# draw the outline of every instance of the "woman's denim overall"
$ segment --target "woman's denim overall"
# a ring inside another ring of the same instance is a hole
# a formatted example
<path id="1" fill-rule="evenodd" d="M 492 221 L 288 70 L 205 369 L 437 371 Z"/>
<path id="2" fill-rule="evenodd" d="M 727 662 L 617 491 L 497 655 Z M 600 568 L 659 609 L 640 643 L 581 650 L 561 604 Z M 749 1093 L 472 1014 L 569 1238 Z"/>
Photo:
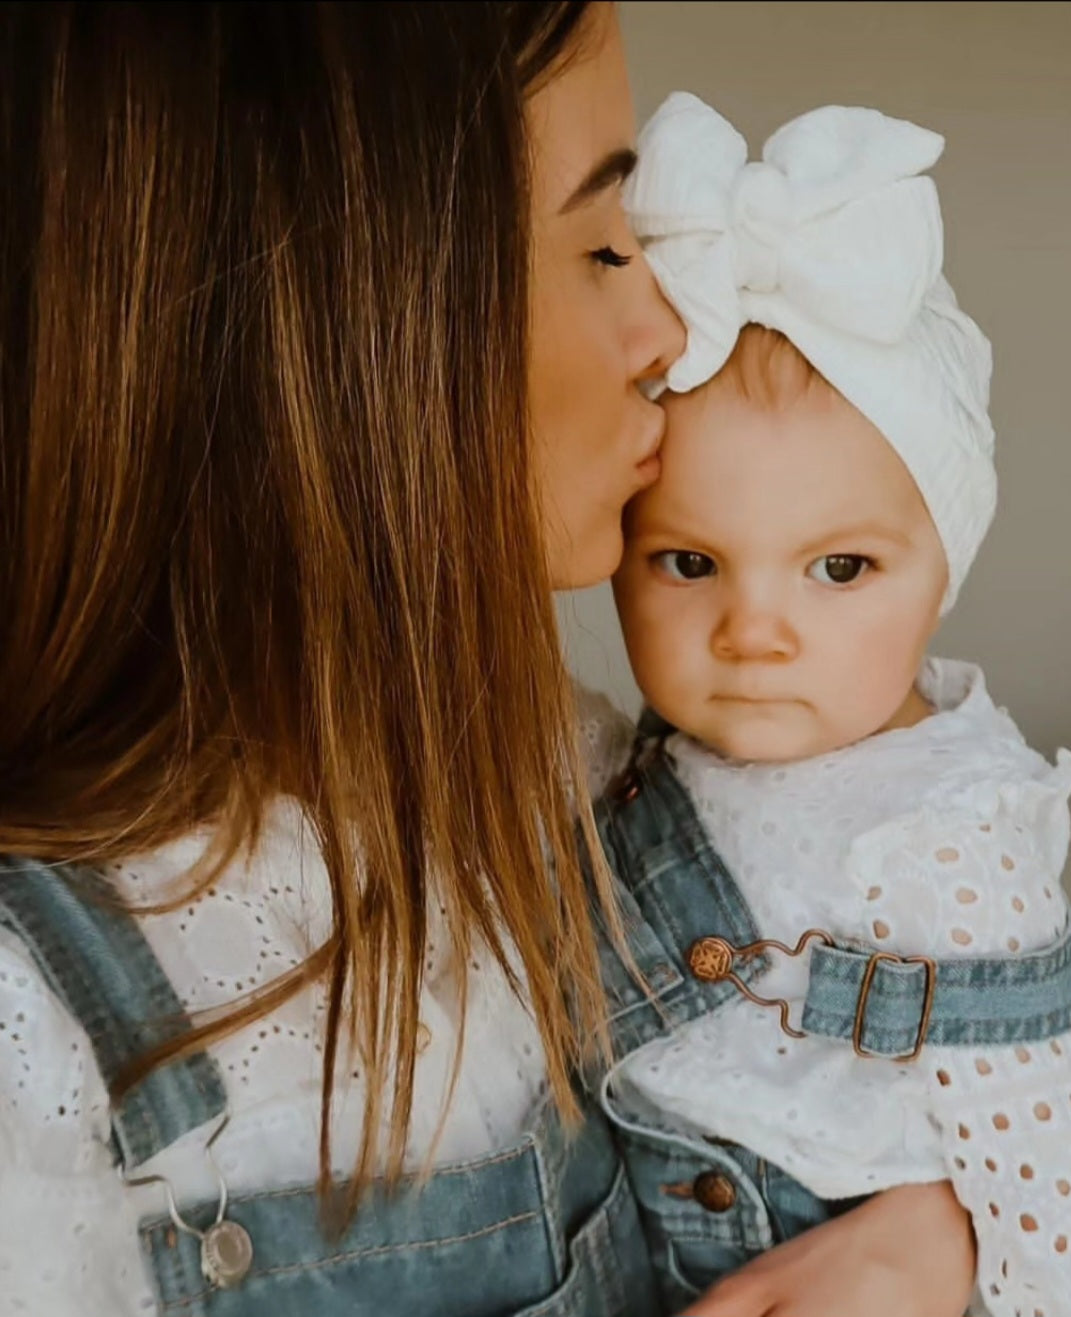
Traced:
<path id="1" fill-rule="evenodd" d="M 442 1167 L 421 1187 L 374 1192 L 343 1237 L 330 1242 L 321 1234 L 315 1191 L 305 1185 L 229 1198 L 225 1218 L 245 1227 L 254 1255 L 248 1275 L 231 1289 L 213 1286 L 202 1275 L 199 1239 L 176 1228 L 170 1218 L 143 1220 L 138 1227 L 162 1317 L 522 1317 L 655 1317 L 661 1311 L 632 1193 L 606 1123 L 594 1108 L 578 1136 L 570 1139 L 549 1107 L 515 1145 L 474 1161 Z M 22 937 L 50 985 L 87 1031 L 106 1082 L 166 1030 L 188 1029 L 175 994 L 135 921 L 95 900 L 93 875 L 0 858 L 0 922 Z M 188 1131 L 214 1121 L 226 1108 L 226 1092 L 214 1062 L 204 1052 L 156 1071 L 127 1095 L 112 1113 L 115 1159 L 127 1174 Z M 180 1206 L 184 1219 L 204 1229 L 215 1220 L 217 1202 Z"/>
<path id="2" fill-rule="evenodd" d="M 709 950 L 711 938 L 738 949 L 762 938 L 743 896 L 719 859 L 665 752 L 656 744 L 634 762 L 618 786 L 596 809 L 597 828 L 618 885 L 625 936 L 632 959 L 651 990 L 646 993 L 618 953 L 604 924 L 600 930 L 600 954 L 611 1003 L 615 1054 L 619 1059 L 739 994 L 728 978 L 711 978 L 709 955 L 695 959 L 696 944 Z M 666 1309 L 675 1313 L 722 1276 L 775 1245 L 854 1206 L 860 1199 L 823 1202 L 788 1174 L 741 1147 L 674 1124 L 616 1084 L 613 1070 L 597 1084 L 604 1109 L 616 1128 L 642 1214 Z M 1071 1028 L 1071 935 L 1066 930 L 1059 942 L 1041 952 L 1010 959 L 984 958 L 915 962 L 856 944 L 812 945 L 809 984 L 802 1021 L 803 1031 L 841 1040 L 873 1058 L 904 1058 L 926 1042 L 944 1045 L 1004 1044 L 1050 1037 Z M 732 958 L 731 971 L 750 986 L 781 952 L 769 946 L 758 954 Z"/>

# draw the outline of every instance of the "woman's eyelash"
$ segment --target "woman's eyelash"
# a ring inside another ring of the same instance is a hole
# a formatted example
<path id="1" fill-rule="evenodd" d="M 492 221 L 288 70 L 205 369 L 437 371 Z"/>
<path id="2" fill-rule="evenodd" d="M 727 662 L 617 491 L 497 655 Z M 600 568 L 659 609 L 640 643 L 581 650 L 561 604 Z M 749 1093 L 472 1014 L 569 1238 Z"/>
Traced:
<path id="1" fill-rule="evenodd" d="M 600 264 L 613 268 L 622 268 L 631 264 L 632 256 L 621 253 L 609 246 L 604 246 L 590 253 L 593 260 Z"/>

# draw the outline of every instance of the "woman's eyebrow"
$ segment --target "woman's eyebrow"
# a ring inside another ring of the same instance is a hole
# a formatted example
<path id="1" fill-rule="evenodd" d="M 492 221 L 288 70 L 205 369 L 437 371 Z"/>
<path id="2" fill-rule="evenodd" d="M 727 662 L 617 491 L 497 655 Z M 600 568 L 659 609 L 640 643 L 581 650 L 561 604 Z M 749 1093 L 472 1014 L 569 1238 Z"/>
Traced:
<path id="1" fill-rule="evenodd" d="M 593 167 L 570 195 L 560 209 L 559 214 L 565 214 L 578 208 L 608 188 L 624 181 L 635 169 L 637 162 L 636 152 L 630 148 L 620 148 L 609 153 Z"/>

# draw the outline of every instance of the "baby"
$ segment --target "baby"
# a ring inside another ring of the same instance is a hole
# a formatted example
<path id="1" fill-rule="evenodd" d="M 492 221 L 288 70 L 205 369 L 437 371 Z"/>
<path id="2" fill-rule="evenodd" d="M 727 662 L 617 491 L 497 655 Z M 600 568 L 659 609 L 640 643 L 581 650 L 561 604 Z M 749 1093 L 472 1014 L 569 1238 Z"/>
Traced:
<path id="1" fill-rule="evenodd" d="M 606 953 L 619 1063 L 603 1084 L 604 1104 L 621 1131 L 671 1306 L 680 1306 L 728 1269 L 869 1194 L 890 1186 L 948 1178 L 973 1218 L 980 1258 L 975 1312 L 1053 1317 L 1071 1313 L 1071 939 L 1060 877 L 1067 849 L 1071 757 L 1062 751 L 1055 769 L 1028 747 L 973 665 L 924 657 L 928 643 L 957 594 L 994 511 L 993 433 L 987 416 L 990 346 L 942 279 L 942 226 L 930 168 L 944 147 L 938 135 L 869 110 L 826 107 L 786 125 L 752 165 L 736 131 L 693 96 L 673 95 L 645 130 L 629 206 L 659 281 L 689 327 L 688 351 L 669 373 L 661 478 L 630 507 L 616 598 L 635 678 L 662 725 L 642 740 L 628 777 L 599 808 L 600 833 L 622 885 L 630 952 L 655 994 L 649 999 Z"/>

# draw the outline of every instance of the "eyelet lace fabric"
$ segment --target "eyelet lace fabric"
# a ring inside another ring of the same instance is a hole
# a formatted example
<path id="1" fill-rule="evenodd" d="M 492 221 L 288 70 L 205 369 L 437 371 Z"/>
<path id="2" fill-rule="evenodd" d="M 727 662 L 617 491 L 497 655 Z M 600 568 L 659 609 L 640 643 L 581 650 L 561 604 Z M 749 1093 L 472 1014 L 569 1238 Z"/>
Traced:
<path id="1" fill-rule="evenodd" d="M 1062 751 L 1055 768 L 1028 747 L 1009 717 L 993 705 L 977 668 L 932 659 L 922 673 L 920 688 L 939 712 L 913 728 L 895 730 L 809 762 L 763 765 L 731 765 L 679 734 L 666 745 L 717 848 L 753 911 L 761 935 L 792 944 L 810 926 L 903 954 L 1012 956 L 1051 944 L 1065 928 L 1069 905 L 1060 880 L 1067 853 L 1071 755 Z M 1007 1317 L 1064 1317 L 1071 1307 L 1071 1036 L 1019 1047 L 927 1047 L 915 1064 L 857 1058 L 849 1045 L 820 1038 L 793 1039 L 781 1031 L 776 1013 L 741 999 L 636 1052 L 621 1066 L 620 1081 L 704 1133 L 740 1142 L 782 1167 L 822 1197 L 849 1197 L 899 1184 L 949 1178 L 973 1218 L 979 1246 L 979 1310 Z M 778 956 L 757 991 L 792 1002 L 791 1021 L 799 1022 L 807 979 L 806 956 L 795 962 Z"/>
<path id="2" fill-rule="evenodd" d="M 85 1033 L 51 994 L 20 940 L 0 930 L 0 1317 L 142 1317 L 157 1310 L 136 1239 L 139 1217 L 166 1210 L 160 1187 L 128 1188 L 111 1163 L 108 1098 Z M 475 951 L 471 962 L 465 1048 L 453 1100 L 439 1129 L 458 1033 L 456 971 L 437 906 L 429 924 L 412 1124 L 407 1160 L 412 1168 L 480 1155 L 513 1142 L 546 1087 L 539 1031 L 490 956 Z M 184 1005 L 190 1012 L 229 1002 L 301 962 L 328 932 L 330 901 L 325 870 L 299 811 L 285 801 L 277 807 L 253 860 L 235 864 L 199 899 L 170 913 L 142 917 L 142 928 Z M 324 1002 L 319 987 L 310 987 L 269 1016 L 210 1047 L 227 1083 L 231 1120 L 213 1149 L 231 1193 L 315 1182 L 317 1176 Z M 627 755 L 630 731 L 602 699 L 578 692 L 583 740 L 592 757 L 592 789 L 599 792 Z M 122 895 L 148 903 L 196 860 L 207 838 L 193 836 L 146 858 L 109 871 Z M 143 1168 L 169 1177 L 180 1202 L 214 1195 L 217 1184 L 202 1154 L 204 1131 L 194 1131 Z M 354 1164 L 362 1124 L 363 1088 L 359 1065 L 349 1059 L 339 1069 L 335 1155 L 340 1173 Z"/>

